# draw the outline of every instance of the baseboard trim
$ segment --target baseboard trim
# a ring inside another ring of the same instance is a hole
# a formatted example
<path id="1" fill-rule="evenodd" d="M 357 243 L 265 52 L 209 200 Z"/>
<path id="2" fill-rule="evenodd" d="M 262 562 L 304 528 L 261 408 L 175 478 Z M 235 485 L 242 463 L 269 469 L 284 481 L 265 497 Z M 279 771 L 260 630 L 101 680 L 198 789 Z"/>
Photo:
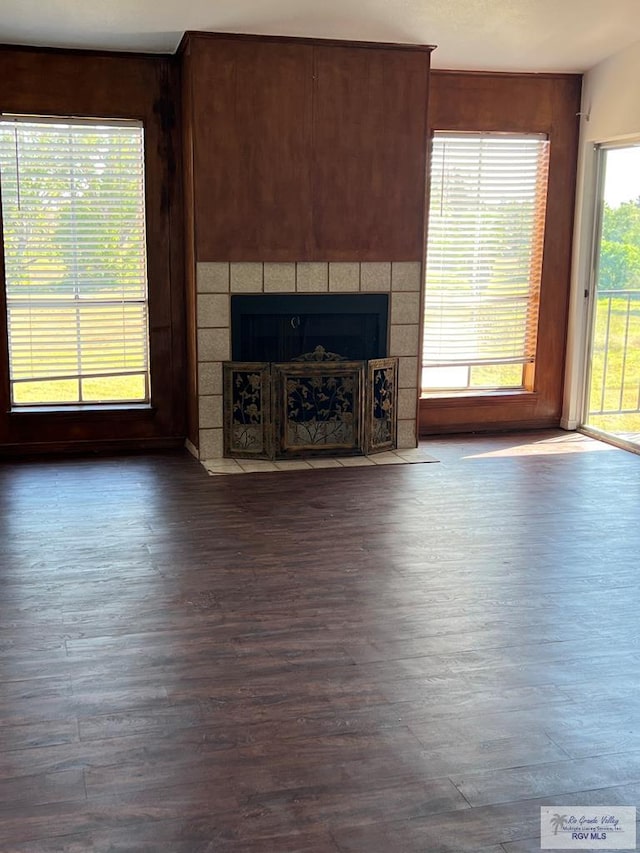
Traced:
<path id="1" fill-rule="evenodd" d="M 103 440 L 40 442 L 5 444 L 0 444 L 0 459 L 6 459 L 49 456 L 105 455 L 153 452 L 169 450 L 184 449 L 185 443 L 185 436 L 172 436 L 168 437 L 118 440 L 109 439 Z"/>

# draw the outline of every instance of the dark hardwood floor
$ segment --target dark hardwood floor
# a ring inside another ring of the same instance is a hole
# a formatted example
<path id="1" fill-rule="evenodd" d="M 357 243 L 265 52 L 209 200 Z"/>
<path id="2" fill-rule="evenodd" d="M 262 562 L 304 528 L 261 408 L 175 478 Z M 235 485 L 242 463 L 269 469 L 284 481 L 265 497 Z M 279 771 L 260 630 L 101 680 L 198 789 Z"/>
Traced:
<path id="1" fill-rule="evenodd" d="M 440 463 L 211 477 L 187 454 L 6 463 L 0 466 L 0 852 L 107 853 L 531 853 L 539 850 L 540 805 L 637 805 L 640 798 L 640 457 L 578 436 L 552 432 L 488 438 L 448 438 L 428 442 Z"/>

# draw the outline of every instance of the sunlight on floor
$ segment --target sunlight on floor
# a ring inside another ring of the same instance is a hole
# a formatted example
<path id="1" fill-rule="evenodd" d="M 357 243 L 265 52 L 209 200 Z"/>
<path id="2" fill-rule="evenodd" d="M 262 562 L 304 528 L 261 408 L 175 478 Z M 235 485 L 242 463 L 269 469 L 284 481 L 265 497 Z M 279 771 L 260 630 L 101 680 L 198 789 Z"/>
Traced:
<path id="1" fill-rule="evenodd" d="M 465 455 L 465 459 L 522 456 L 539 456 L 589 452 L 612 451 L 618 449 L 613 446 L 578 433 L 567 433 L 566 436 L 555 436 L 549 439 L 535 440 L 525 443 L 518 443 L 511 446 L 489 451 Z"/>

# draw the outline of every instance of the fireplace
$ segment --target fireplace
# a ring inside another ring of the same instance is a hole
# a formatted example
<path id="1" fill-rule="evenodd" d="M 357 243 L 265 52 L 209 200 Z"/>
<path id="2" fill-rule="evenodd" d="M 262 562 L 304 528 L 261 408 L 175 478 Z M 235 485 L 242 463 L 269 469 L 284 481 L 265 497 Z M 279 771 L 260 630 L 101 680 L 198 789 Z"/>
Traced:
<path id="1" fill-rule="evenodd" d="M 387 356 L 388 294 L 253 294 L 249 295 L 232 295 L 231 303 L 232 360 L 236 361 L 287 362 L 314 351 L 320 346 L 349 360 L 368 360 Z"/>
<path id="2" fill-rule="evenodd" d="M 327 348 L 335 352 L 345 351 L 351 360 L 361 360 L 354 356 L 370 356 L 384 352 L 398 360 L 397 388 L 398 399 L 397 447 L 404 448 L 416 447 L 416 408 L 418 395 L 420 294 L 422 275 L 420 263 L 400 261 L 388 262 L 297 262 L 293 263 L 224 261 L 208 262 L 199 261 L 197 265 L 197 385 L 198 393 L 197 428 L 198 446 L 186 445 L 200 460 L 221 458 L 224 454 L 223 364 L 236 356 L 236 335 L 232 346 L 232 312 L 237 314 L 236 297 L 257 297 L 256 310 L 268 309 L 271 316 L 282 316 L 282 296 L 321 296 L 322 310 L 315 309 L 315 299 L 302 311 L 303 303 L 295 303 L 295 312 L 287 316 L 290 330 L 292 317 L 329 314 L 335 331 L 338 324 L 335 314 L 350 315 L 347 320 L 341 320 L 342 330 Z M 306 321 L 305 335 L 294 347 L 313 351 L 313 325 L 320 321 L 312 317 Z M 364 330 L 358 327 L 362 319 L 355 320 L 354 314 L 384 313 L 384 303 L 387 307 L 385 332 L 384 319 L 376 321 L 377 329 L 364 320 Z M 347 339 L 356 336 L 374 348 L 364 352 L 352 349 Z M 370 306 L 369 296 L 384 297 L 382 308 Z M 335 309 L 330 301 L 334 296 L 351 298 Z M 255 325 L 251 337 L 269 336 L 269 332 Z M 295 358 L 290 349 L 267 358 Z M 278 297 L 274 307 L 269 307 L 271 297 Z M 345 308 L 353 298 L 356 309 Z"/>
<path id="3" fill-rule="evenodd" d="M 396 448 L 398 358 L 387 358 L 388 294 L 256 294 L 231 296 L 232 361 L 224 364 L 224 447 L 226 457 L 280 459 L 324 455 L 362 455 Z"/>

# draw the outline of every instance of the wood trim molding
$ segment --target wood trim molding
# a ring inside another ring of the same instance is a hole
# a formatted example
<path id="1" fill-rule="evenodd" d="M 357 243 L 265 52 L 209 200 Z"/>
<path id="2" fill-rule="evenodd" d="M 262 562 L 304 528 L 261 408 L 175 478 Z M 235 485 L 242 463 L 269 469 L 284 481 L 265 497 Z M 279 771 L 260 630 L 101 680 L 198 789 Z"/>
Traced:
<path id="1" fill-rule="evenodd" d="M 195 38 L 212 40 L 229 39 L 267 43 L 287 43 L 330 46 L 338 46 L 367 49 L 371 48 L 389 50 L 415 51 L 425 53 L 430 53 L 436 49 L 435 45 L 388 42 L 376 42 L 356 40 L 328 39 L 307 37 L 250 34 L 229 32 L 185 31 L 176 52 L 179 55 L 189 50 L 192 42 Z"/>
<path id="2" fill-rule="evenodd" d="M 9 444 L 5 443 L 0 444 L 0 459 L 14 459 L 27 458 L 35 456 L 59 456 L 94 455 L 98 454 L 105 455 L 139 452 L 153 452 L 183 449 L 185 445 L 185 440 L 183 436 L 167 436 L 160 438 L 129 439 L 113 440 L 115 439 L 63 441 L 18 442 Z"/>

